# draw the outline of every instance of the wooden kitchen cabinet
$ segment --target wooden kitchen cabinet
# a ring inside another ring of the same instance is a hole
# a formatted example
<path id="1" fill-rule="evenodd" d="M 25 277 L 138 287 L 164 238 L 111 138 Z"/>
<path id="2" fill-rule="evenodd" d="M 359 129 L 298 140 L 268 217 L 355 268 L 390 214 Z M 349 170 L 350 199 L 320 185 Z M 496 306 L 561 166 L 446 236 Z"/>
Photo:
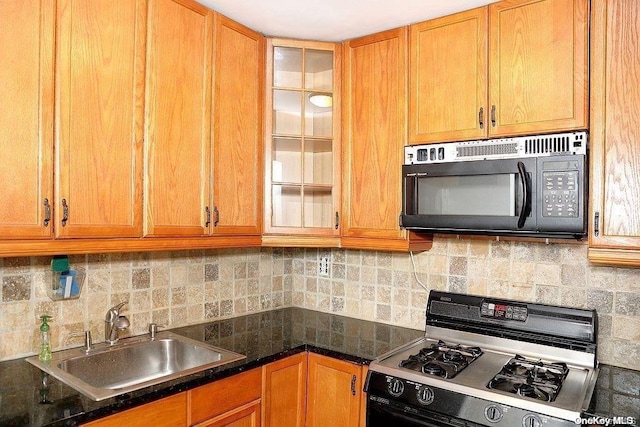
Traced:
<path id="1" fill-rule="evenodd" d="M 207 426 L 211 425 L 220 426 L 260 426 L 260 412 L 262 373 L 261 367 L 223 379 L 188 391 L 190 405 L 189 416 L 189 425 Z"/>
<path id="2" fill-rule="evenodd" d="M 340 44 L 278 39 L 269 39 L 267 49 L 267 82 L 265 116 L 266 131 L 264 233 L 263 242 L 264 246 L 338 246 L 340 231 L 340 113 L 341 51 Z"/>
<path id="3" fill-rule="evenodd" d="M 309 352 L 308 362 L 307 427 L 317 427 L 331 426 L 358 427 L 360 424 L 363 381 L 362 367 L 355 364 Z"/>
<path id="4" fill-rule="evenodd" d="M 263 427 L 305 427 L 305 418 L 307 383 L 307 352 L 303 352 L 263 366 L 263 390 L 262 395 Z"/>
<path id="5" fill-rule="evenodd" d="M 485 7 L 411 26 L 410 53 L 410 120 L 409 143 L 439 142 L 586 129 L 588 124 L 588 0 L 504 0 Z"/>
<path id="6" fill-rule="evenodd" d="M 0 189 L 2 196 L 2 208 L 0 212 L 0 235 L 4 239 L 46 239 L 52 236 L 53 173 L 54 37 L 55 1 L 30 0 L 26 1 L 0 1 L 0 14 L 2 21 L 0 33 L 0 80 L 2 87 L 0 91 Z"/>
<path id="7" fill-rule="evenodd" d="M 584 129 L 588 128 L 589 91 L 588 76 L 589 67 L 588 60 L 589 27 L 588 22 L 588 0 L 506 0 L 489 5 L 489 136 L 500 136 Z"/>
<path id="8" fill-rule="evenodd" d="M 636 77 L 640 74 L 640 64 L 637 59 L 640 43 L 637 35 L 640 31 L 640 3 L 626 0 L 593 0 L 592 5 L 591 81 L 590 174 L 590 213 L 588 258 L 594 263 L 640 266 L 640 150 L 640 118 L 637 113 L 640 108 L 640 88 Z"/>
<path id="9" fill-rule="evenodd" d="M 486 6 L 410 26 L 410 54 L 409 139 L 411 143 L 418 143 L 478 139 L 485 137 L 487 133 L 487 42 L 488 12 Z"/>
<path id="10" fill-rule="evenodd" d="M 217 13 L 215 17 L 215 54 L 213 80 L 213 204 L 212 214 L 213 235 L 249 234 L 260 235 L 262 230 L 263 188 L 264 173 L 263 162 L 263 135 L 262 112 L 264 88 L 264 61 L 265 40 L 263 36 Z"/>
<path id="11" fill-rule="evenodd" d="M 403 148 L 406 142 L 407 56 L 407 28 L 400 28 L 346 42 L 344 48 L 344 112 L 342 169 L 343 179 L 343 204 L 342 247 L 359 249 L 364 248 L 379 250 L 407 250 L 410 245 L 409 234 L 399 228 L 398 216 L 402 208 L 402 185 L 401 166 L 403 162 Z M 416 240 L 422 240 L 422 249 L 431 248 L 431 237 L 414 238 L 414 245 L 417 250 Z"/>
<path id="12" fill-rule="evenodd" d="M 192 0 L 149 0 L 147 50 L 145 140 L 145 236 L 201 236 L 209 234 L 212 211 L 210 190 L 211 172 L 211 98 L 213 11 Z"/>
<path id="13" fill-rule="evenodd" d="M 60 0 L 57 5 L 56 72 L 56 107 L 55 238 L 141 237 L 142 231 L 143 125 L 146 13 L 146 1 L 141 0 L 119 3 L 108 1 Z"/>
<path id="14" fill-rule="evenodd" d="M 146 404 L 112 415 L 82 425 L 90 427 L 110 427 L 131 426 L 135 425 L 142 426 L 167 427 L 187 426 L 187 393 L 184 392 Z"/>

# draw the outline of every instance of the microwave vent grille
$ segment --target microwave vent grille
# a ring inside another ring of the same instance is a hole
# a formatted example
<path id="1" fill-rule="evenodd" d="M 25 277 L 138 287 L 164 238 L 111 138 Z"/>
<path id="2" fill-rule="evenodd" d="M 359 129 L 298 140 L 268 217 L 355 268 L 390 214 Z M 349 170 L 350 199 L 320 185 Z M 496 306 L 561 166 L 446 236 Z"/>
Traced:
<path id="1" fill-rule="evenodd" d="M 542 136 L 526 138 L 525 143 L 525 152 L 528 154 L 563 153 L 567 153 L 571 151 L 571 144 L 570 137 L 565 135 L 560 136 Z"/>
<path id="2" fill-rule="evenodd" d="M 517 143 L 500 143 L 498 144 L 493 144 L 457 147 L 457 152 L 456 154 L 458 158 L 482 156 L 495 156 L 517 154 L 518 150 Z"/>

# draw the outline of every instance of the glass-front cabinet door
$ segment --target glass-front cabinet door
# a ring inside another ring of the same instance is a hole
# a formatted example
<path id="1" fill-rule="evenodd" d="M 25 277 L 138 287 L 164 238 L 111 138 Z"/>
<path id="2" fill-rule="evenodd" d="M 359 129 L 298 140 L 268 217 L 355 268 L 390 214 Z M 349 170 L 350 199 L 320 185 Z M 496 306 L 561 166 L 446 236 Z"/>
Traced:
<path id="1" fill-rule="evenodd" d="M 302 235 L 339 236 L 340 176 L 340 149 L 339 145 L 340 129 L 339 104 L 340 46 L 332 43 L 271 39 L 268 44 L 267 77 L 266 139 L 267 143 L 266 158 L 265 233 L 276 235 Z"/>

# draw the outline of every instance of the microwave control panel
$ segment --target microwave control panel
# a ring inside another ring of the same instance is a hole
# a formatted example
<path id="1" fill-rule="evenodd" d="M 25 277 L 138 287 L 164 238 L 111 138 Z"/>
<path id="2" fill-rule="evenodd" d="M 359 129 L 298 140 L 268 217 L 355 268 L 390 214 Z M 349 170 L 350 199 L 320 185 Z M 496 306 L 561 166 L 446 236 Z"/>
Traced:
<path id="1" fill-rule="evenodd" d="M 578 184 L 579 172 L 576 170 L 568 171 L 542 171 L 543 181 L 542 183 L 543 187 L 542 196 L 543 200 L 542 213 L 543 217 L 578 217 L 579 213 L 579 205 L 580 199 Z"/>

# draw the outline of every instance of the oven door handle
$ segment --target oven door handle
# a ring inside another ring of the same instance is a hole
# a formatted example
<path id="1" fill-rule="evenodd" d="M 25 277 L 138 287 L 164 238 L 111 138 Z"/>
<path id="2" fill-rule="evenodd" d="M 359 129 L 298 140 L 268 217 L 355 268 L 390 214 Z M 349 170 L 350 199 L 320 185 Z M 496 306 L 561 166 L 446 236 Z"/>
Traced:
<path id="1" fill-rule="evenodd" d="M 517 228 L 520 229 L 524 227 L 526 220 L 529 215 L 531 211 L 531 199 L 530 195 L 531 191 L 531 186 L 529 177 L 526 171 L 525 166 L 523 162 L 519 161 L 517 164 L 518 172 L 523 190 L 522 203 L 522 208 L 518 219 Z"/>

